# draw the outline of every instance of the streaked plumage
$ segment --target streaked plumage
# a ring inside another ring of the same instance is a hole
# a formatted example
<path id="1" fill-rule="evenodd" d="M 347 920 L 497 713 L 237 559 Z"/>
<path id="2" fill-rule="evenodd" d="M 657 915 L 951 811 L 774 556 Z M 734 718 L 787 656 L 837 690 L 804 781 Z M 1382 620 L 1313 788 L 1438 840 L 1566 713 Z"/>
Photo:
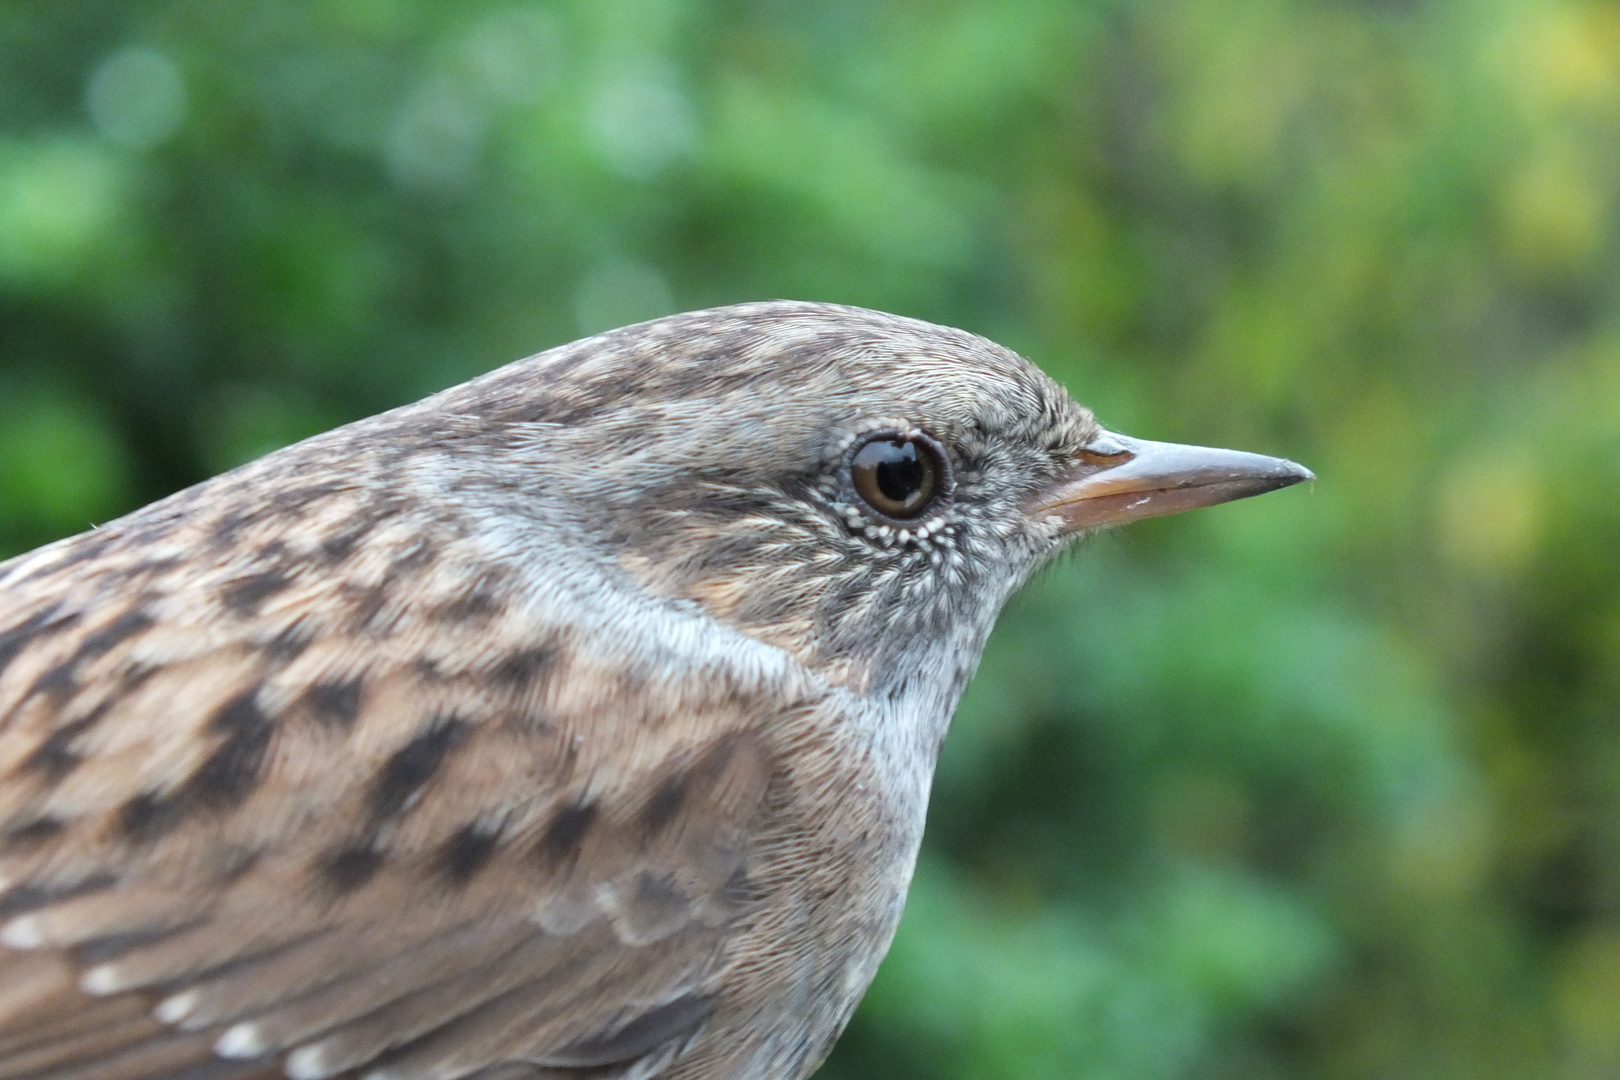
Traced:
<path id="1" fill-rule="evenodd" d="M 0 1080 L 375 1076 L 395 1078 L 792 1078 L 822 1059 L 867 985 L 897 922 L 918 845 L 936 749 L 1002 601 L 1075 530 L 1040 498 L 1069 480 L 1100 432 L 1092 416 L 1024 360 L 972 335 L 857 309 L 779 302 L 677 316 L 555 349 L 413 405 L 306 441 L 99 528 L 0 565 Z M 912 424 L 947 446 L 955 488 L 915 523 L 873 521 L 839 474 L 852 440 Z"/>

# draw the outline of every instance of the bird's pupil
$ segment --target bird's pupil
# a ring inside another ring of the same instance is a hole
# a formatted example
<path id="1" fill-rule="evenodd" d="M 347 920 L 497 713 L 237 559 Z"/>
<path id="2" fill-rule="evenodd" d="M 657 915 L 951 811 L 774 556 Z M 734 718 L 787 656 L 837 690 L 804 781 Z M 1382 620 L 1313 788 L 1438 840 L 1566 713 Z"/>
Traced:
<path id="1" fill-rule="evenodd" d="M 913 443 L 896 441 L 885 443 L 883 457 L 876 463 L 875 478 L 879 489 L 884 495 L 898 503 L 904 504 L 920 491 L 925 481 L 924 466 Z"/>
<path id="2" fill-rule="evenodd" d="M 938 454 L 917 438 L 879 437 L 864 444 L 856 451 L 851 462 L 851 477 L 855 490 L 868 506 L 889 517 L 910 518 L 921 513 L 931 504 L 939 484 Z"/>

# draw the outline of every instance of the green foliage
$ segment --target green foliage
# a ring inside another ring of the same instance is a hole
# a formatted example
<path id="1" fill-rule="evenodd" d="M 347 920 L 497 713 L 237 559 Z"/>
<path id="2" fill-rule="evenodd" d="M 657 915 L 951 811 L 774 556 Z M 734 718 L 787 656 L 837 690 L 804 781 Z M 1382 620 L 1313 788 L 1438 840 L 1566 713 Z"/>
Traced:
<path id="1" fill-rule="evenodd" d="M 1575 0 L 1119 0 L 546 0 L 449 3 L 426 0 L 59 0 L 0 8 L 0 547 L 13 552 L 80 529 L 281 444 L 587 332 L 684 308 L 780 295 L 856 303 L 966 326 L 1026 351 L 1124 432 L 1288 454 L 1319 472 L 1316 485 L 1108 536 L 1035 582 L 999 629 L 941 764 L 928 846 L 896 948 L 825 1075 L 838 1078 L 1603 1078 L 1620 1072 L 1620 422 L 1620 8 Z"/>

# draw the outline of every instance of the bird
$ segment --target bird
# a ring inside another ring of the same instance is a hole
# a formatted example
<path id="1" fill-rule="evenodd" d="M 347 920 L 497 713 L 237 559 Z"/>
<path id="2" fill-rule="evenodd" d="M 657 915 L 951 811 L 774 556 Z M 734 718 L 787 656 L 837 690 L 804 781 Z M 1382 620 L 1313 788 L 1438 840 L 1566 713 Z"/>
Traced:
<path id="1" fill-rule="evenodd" d="M 772 300 L 673 315 L 556 347 L 410 404 L 294 444 L 94 529 L 0 563 L 0 1080 L 793 1080 L 822 1062 L 871 981 L 903 911 L 941 741 L 1003 603 L 1039 567 L 1096 529 L 1272 491 L 1313 477 L 1282 458 L 1140 440 L 1111 432 L 1030 361 L 977 335 L 899 316 L 832 304 Z"/>

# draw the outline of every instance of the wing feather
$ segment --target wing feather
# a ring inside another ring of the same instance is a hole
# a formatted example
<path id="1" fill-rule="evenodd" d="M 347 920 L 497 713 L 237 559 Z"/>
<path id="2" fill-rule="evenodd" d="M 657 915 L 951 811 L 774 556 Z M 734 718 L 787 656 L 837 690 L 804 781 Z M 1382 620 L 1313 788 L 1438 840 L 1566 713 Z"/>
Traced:
<path id="1" fill-rule="evenodd" d="M 753 902 L 743 883 L 758 866 L 777 763 L 760 705 L 718 685 L 647 695 L 645 678 L 567 647 L 568 629 L 485 600 L 447 618 L 468 580 L 490 581 L 454 559 L 386 560 L 358 543 L 341 568 L 300 574 L 296 543 L 220 572 L 197 573 L 102 531 L 0 568 L 0 593 L 9 600 L 0 643 L 0 1080 L 248 1080 L 284 1074 L 302 1080 L 373 1073 L 391 1080 L 551 1080 L 656 1076 L 709 1017 L 734 956 L 732 933 Z M 175 529 L 218 528 L 177 515 Z"/>

